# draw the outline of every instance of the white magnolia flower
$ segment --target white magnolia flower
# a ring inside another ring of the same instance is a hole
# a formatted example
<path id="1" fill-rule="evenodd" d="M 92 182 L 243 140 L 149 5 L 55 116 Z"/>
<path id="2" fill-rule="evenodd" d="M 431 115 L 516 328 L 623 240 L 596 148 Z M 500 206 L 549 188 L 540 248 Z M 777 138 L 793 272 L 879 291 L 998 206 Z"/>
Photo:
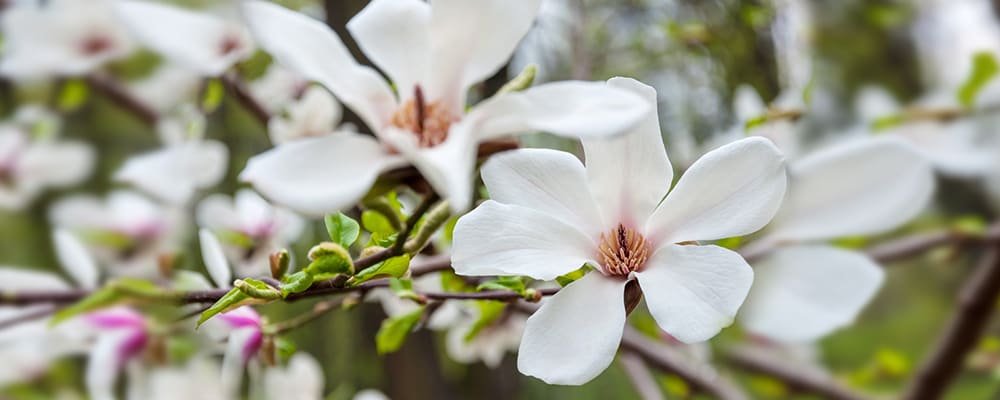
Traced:
<path id="1" fill-rule="evenodd" d="M 208 76 L 220 76 L 236 63 L 245 59 L 253 54 L 254 46 L 249 34 L 243 26 L 237 22 L 201 11 L 189 10 L 173 6 L 146 1 L 118 0 L 115 9 L 123 22 L 142 44 L 165 56 L 169 61 Z"/>
<path id="2" fill-rule="evenodd" d="M 322 136 L 332 133 L 340 121 L 343 111 L 341 105 L 326 89 L 316 86 L 311 86 L 306 89 L 300 98 L 293 101 L 288 104 L 283 115 L 277 115 L 271 118 L 268 123 L 268 130 L 272 142 L 279 145 L 298 139 Z"/>
<path id="3" fill-rule="evenodd" d="M 194 70 L 171 63 L 164 63 L 157 67 L 150 75 L 137 80 L 126 83 L 126 88 L 133 98 L 143 103 L 162 114 L 167 114 L 182 105 L 194 101 L 197 97 L 199 91 L 203 85 L 204 78 Z"/>
<path id="4" fill-rule="evenodd" d="M 300 95 L 311 83 L 298 74 L 273 62 L 261 77 L 248 83 L 247 87 L 253 97 L 269 111 L 273 114 L 280 113 L 287 104 Z"/>
<path id="5" fill-rule="evenodd" d="M 588 264 L 596 268 L 549 299 L 528 319 L 518 356 L 518 370 L 552 384 L 581 384 L 595 377 L 611 363 L 621 338 L 626 317 L 625 286 L 639 284 L 649 309 L 659 326 L 677 339 L 687 343 L 707 340 L 731 323 L 753 282 L 753 271 L 739 255 L 724 248 L 693 242 L 746 235 L 764 226 L 777 211 L 785 190 L 784 158 L 772 143 L 762 138 L 743 139 L 710 152 L 694 163 L 670 191 L 673 172 L 664 150 L 655 113 L 648 113 L 645 124 L 629 135 L 609 141 L 583 140 L 587 161 L 585 168 L 572 154 L 542 149 L 519 150 L 494 156 L 483 168 L 482 176 L 492 198 L 459 220 L 455 229 L 453 266 L 462 275 L 524 275 L 548 281 Z M 657 98 L 653 89 L 630 79 L 615 79 L 609 84 L 637 91 L 651 103 Z"/>
<path id="6" fill-rule="evenodd" d="M 159 199 L 174 205 L 185 205 L 198 190 L 213 186 L 224 177 L 228 166 L 228 149 L 220 141 L 194 139 L 178 143 L 168 143 L 163 148 L 130 158 L 114 175 L 115 180 L 127 183 Z"/>
<path id="7" fill-rule="evenodd" d="M 240 191 L 233 197 L 222 195 L 212 195 L 201 202 L 197 209 L 197 224 L 223 238 L 225 257 L 234 265 L 237 277 L 251 277 L 269 274 L 269 254 L 286 247 L 300 235 L 304 227 L 304 221 L 292 212 L 268 203 L 253 191 L 245 189 Z"/>
<path id="8" fill-rule="evenodd" d="M 93 167 L 95 156 L 93 149 L 85 143 L 74 141 L 59 141 L 52 137 L 40 138 L 33 138 L 23 131 L 12 126 L 0 126 L 0 208 L 19 210 L 25 208 L 46 188 L 66 187 L 79 182 L 89 175 Z"/>
<path id="9" fill-rule="evenodd" d="M 757 246 L 780 245 L 776 250 L 753 262 L 756 280 L 738 319 L 748 331 L 775 341 L 796 343 L 812 341 L 851 323 L 876 294 L 884 279 L 884 270 L 863 253 L 837 248 L 816 242 L 842 237 L 880 234 L 898 227 L 918 214 L 930 201 L 934 188 L 934 176 L 931 164 L 909 144 L 897 137 L 879 136 L 852 140 L 815 152 L 789 164 L 789 189 L 780 211 Z"/>
<path id="10" fill-rule="evenodd" d="M 67 230 L 81 237 L 102 265 L 106 265 L 110 276 L 156 277 L 158 273 L 158 257 L 174 253 L 178 246 L 179 235 L 183 232 L 184 220 L 179 210 L 160 205 L 137 193 L 126 191 L 114 191 L 103 200 L 92 196 L 73 196 L 61 200 L 50 208 L 49 217 L 53 225 Z"/>
<path id="11" fill-rule="evenodd" d="M 45 372 L 52 361 L 66 355 L 83 352 L 86 348 L 85 341 L 75 332 L 77 325 L 70 321 L 55 327 L 49 327 L 49 318 L 38 318 L 0 329 L 0 357 L 9 361 L 0 366 L 0 388 L 38 376 Z M 5 266 L 0 268 L 0 291 L 65 291 L 77 287 L 90 290 L 98 286 L 99 272 L 93 259 L 78 240 L 66 231 L 56 230 L 53 234 L 54 249 L 63 271 L 73 279 L 69 283 L 55 273 Z M 43 310 L 45 305 L 22 307 L 0 307 L 0 321 L 9 321 L 26 317 Z"/>
<path id="12" fill-rule="evenodd" d="M 322 368 L 318 361 L 307 353 L 297 352 L 289 361 L 287 366 L 269 368 L 264 372 L 263 383 L 263 400 L 280 400 L 284 399 L 305 400 L 322 400 L 324 395 L 324 377 Z"/>
<path id="13" fill-rule="evenodd" d="M 225 393 L 221 384 L 220 367 L 216 361 L 204 356 L 196 355 L 184 365 L 153 368 L 130 380 L 127 400 L 164 400 L 187 399 L 210 400 L 226 400 L 230 399 Z"/>
<path id="14" fill-rule="evenodd" d="M 479 313 L 474 311 L 462 318 L 448 331 L 445 341 L 445 348 L 449 357 L 458 362 L 465 363 L 482 362 L 490 368 L 498 368 L 507 352 L 517 350 L 523 334 L 526 318 L 521 314 L 507 310 L 489 325 L 480 329 L 473 337 L 469 337 L 479 317 Z M 472 307 L 464 307 L 466 311 L 472 310 Z"/>
<path id="15" fill-rule="evenodd" d="M 375 0 L 350 21 L 348 28 L 366 55 L 390 77 L 398 93 L 373 69 L 356 63 L 341 40 L 324 23 L 269 3 L 254 1 L 245 3 L 244 14 L 258 42 L 284 66 L 324 85 L 341 101 L 357 113 L 379 139 L 347 131 L 284 145 L 251 159 L 241 176 L 267 197 L 302 212 L 317 216 L 344 208 L 364 196 L 380 172 L 411 162 L 457 212 L 468 208 L 473 190 L 472 174 L 478 142 L 502 136 L 532 131 L 545 131 L 566 136 L 597 138 L 629 130 L 650 108 L 634 94 L 590 82 L 563 82 L 543 85 L 483 101 L 466 111 L 467 89 L 496 72 L 506 62 L 535 17 L 540 0 L 436 0 L 430 4 L 417 0 Z"/>
<path id="16" fill-rule="evenodd" d="M 111 0 L 80 1 L 76 0 L 51 0 L 47 1 L 21 1 L 4 11 L 0 24 L 4 40 L 4 56 L 0 62 L 0 74 L 16 78 L 49 78 L 59 76 L 74 76 L 87 74 L 110 60 L 121 58 L 131 52 L 133 46 L 131 40 L 111 12 Z"/>

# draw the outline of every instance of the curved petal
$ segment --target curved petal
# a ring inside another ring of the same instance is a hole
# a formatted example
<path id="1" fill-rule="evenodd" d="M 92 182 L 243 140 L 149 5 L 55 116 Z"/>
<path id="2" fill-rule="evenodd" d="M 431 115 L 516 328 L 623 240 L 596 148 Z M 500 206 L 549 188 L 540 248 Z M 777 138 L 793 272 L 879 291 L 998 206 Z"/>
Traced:
<path id="1" fill-rule="evenodd" d="M 767 107 L 755 89 L 751 85 L 742 84 L 735 90 L 733 101 L 733 110 L 736 116 L 738 123 L 743 124 L 766 113 Z"/>
<path id="2" fill-rule="evenodd" d="M 262 335 L 259 328 L 241 328 L 232 332 L 229 338 L 223 358 L 222 373 L 222 385 L 226 393 L 233 394 L 238 393 L 242 380 L 245 368 L 250 359 L 254 356 L 259 349 L 262 341 Z"/>
<path id="3" fill-rule="evenodd" d="M 64 270 L 69 275 L 74 279 L 81 288 L 88 289 L 92 289 L 97 287 L 99 282 L 99 271 L 96 262 L 90 253 L 84 246 L 79 239 L 69 232 L 63 229 L 56 229 L 53 233 L 53 240 L 57 257 Z"/>
<path id="4" fill-rule="evenodd" d="M 214 230 L 237 230 L 241 227 L 240 222 L 240 217 L 233 205 L 233 199 L 229 196 L 221 194 L 213 194 L 200 201 L 196 209 L 196 220 L 198 225 L 202 227 Z"/>
<path id="5" fill-rule="evenodd" d="M 616 354 L 623 332 L 625 321 L 624 294 L 625 280 L 607 278 L 598 272 L 592 272 L 565 287 L 547 301 L 527 320 L 518 353 L 518 369 L 523 374 L 536 377 L 550 384 L 579 385 L 587 382 L 596 377 L 608 367 Z"/>
<path id="6" fill-rule="evenodd" d="M 650 106 L 650 110 L 642 122 L 631 132 L 613 138 L 601 139 L 582 139 L 586 157 L 586 169 L 592 190 L 605 220 L 604 231 L 612 229 L 620 222 L 632 226 L 640 226 L 646 221 L 669 190 L 673 177 L 673 171 L 664 147 L 656 110 L 657 96 L 655 89 L 631 78 L 614 78 L 608 81 L 609 86 L 630 90 L 643 97 Z"/>
<path id="7" fill-rule="evenodd" d="M 340 132 L 324 137 L 300 140 L 280 146 L 252 158 L 240 175 L 241 180 L 249 183 L 259 192 L 273 201 L 305 214 L 319 216 L 344 209 L 354 204 L 366 194 L 381 172 L 405 164 L 402 158 L 388 154 L 373 137 L 350 132 Z"/>
<path id="8" fill-rule="evenodd" d="M 748 234 L 758 230 L 769 222 L 778 210 L 785 192 L 786 178 L 784 158 L 778 149 L 767 139 L 754 137 L 740 140 L 723 146 L 704 155 L 688 169 L 651 217 L 646 226 L 648 234 L 654 241 L 674 243 L 695 240 L 711 240 Z"/>
<path id="9" fill-rule="evenodd" d="M 448 201 L 453 213 L 458 214 L 467 211 L 471 205 L 472 199 L 474 178 L 473 173 L 476 155 L 476 142 L 463 135 L 453 135 L 444 142 L 434 147 L 424 148 L 419 146 L 416 136 L 407 131 L 390 127 L 383 132 L 382 139 L 402 154 L 415 166 L 434 189 L 438 193 Z"/>
<path id="10" fill-rule="evenodd" d="M 478 104 L 470 110 L 468 115 L 452 127 L 450 135 L 467 135 L 481 141 L 513 134 L 542 131 L 562 136 L 579 138 L 608 137 L 626 132 L 636 127 L 651 110 L 648 100 L 629 90 L 613 87 L 601 82 L 562 81 L 533 87 L 521 92 L 509 93 L 493 97 Z"/>
<path id="11" fill-rule="evenodd" d="M 133 157 L 127 161 L 115 174 L 115 180 L 128 183 L 160 199 L 175 204 L 182 204 L 190 200 L 197 190 L 213 185 L 223 178 L 227 169 L 228 149 L 220 142 L 206 140 L 190 142 L 169 146 L 163 149 Z"/>
<path id="12" fill-rule="evenodd" d="M 756 282 L 739 316 L 739 320 L 747 330 L 774 340 L 784 342 L 811 342 L 853 322 L 862 309 L 870 302 L 884 281 L 885 271 L 863 254 L 827 246 L 795 246 L 779 249 L 754 264 Z"/>
<path id="13" fill-rule="evenodd" d="M 89 397 L 94 400 L 117 400 L 115 393 L 115 383 L 119 374 L 127 361 L 145 347 L 146 335 L 142 332 L 127 330 L 117 330 L 102 335 L 98 338 L 89 355 L 86 369 L 85 380 Z"/>
<path id="14" fill-rule="evenodd" d="M 913 217 L 927 205 L 934 190 L 934 177 L 931 165 L 910 146 L 896 137 L 876 137 L 847 142 L 813 154 L 789 165 L 790 187 L 781 210 L 774 222 L 772 237 L 789 240 L 806 240 L 829 239 L 843 236 L 877 234 L 897 227 Z"/>
<path id="15" fill-rule="evenodd" d="M 245 227 L 253 227 L 270 224 L 274 221 L 275 215 L 275 210 L 269 203 L 255 192 L 251 190 L 244 189 L 237 192 L 234 198 L 234 204 L 240 216 L 241 225 Z"/>
<path id="16" fill-rule="evenodd" d="M 642 271 L 635 272 L 650 312 L 661 328 L 675 338 L 685 343 L 701 342 L 712 338 L 723 328 L 731 324 L 739 308 L 746 298 L 754 279 L 754 272 L 742 257 L 735 252 L 716 246 L 690 246 L 668 245 L 657 250 Z"/>
<path id="17" fill-rule="evenodd" d="M 548 215 L 572 226 L 596 239 L 602 231 L 599 227 L 600 215 L 597 211 L 591 192 L 588 188 L 586 172 L 584 167 L 576 157 L 569 153 L 546 149 L 521 149 L 505 152 L 491 157 L 481 169 L 482 178 L 492 199 L 500 203 L 526 207 Z"/>
<path id="18" fill-rule="evenodd" d="M 414 87 L 426 79 L 430 57 L 430 33 L 431 7 L 422 0 L 376 0 L 371 2 L 347 23 L 347 28 L 367 57 L 393 80 L 401 99 L 405 99 L 414 93 Z"/>
<path id="19" fill-rule="evenodd" d="M 458 220 L 455 228 L 452 264 L 457 274 L 471 276 L 508 275 L 523 275 L 542 280 L 550 280 L 580 268 L 584 264 L 593 260 L 596 246 L 590 238 L 576 229 L 546 214 L 525 207 L 502 204 L 489 200 Z"/>
<path id="20" fill-rule="evenodd" d="M 199 238 L 200 246 L 205 267 L 212 279 L 218 287 L 226 288 L 232 286 L 232 272 L 222 247 L 216 236 L 208 230 L 203 228 L 199 232 Z"/>
<path id="21" fill-rule="evenodd" d="M 397 105 L 394 94 L 379 74 L 371 68 L 358 64 L 336 34 L 321 22 L 274 4 L 262 1 L 249 1 L 243 4 L 243 14 L 259 45 L 270 53 L 282 65 L 308 78 L 319 82 L 328 88 L 337 98 L 350 107 L 377 133 L 389 120 Z"/>
<path id="22" fill-rule="evenodd" d="M 122 0 L 115 3 L 116 10 L 122 23 L 146 46 L 163 55 L 172 62 L 200 72 L 209 76 L 219 76 L 237 62 L 252 55 L 253 47 L 246 32 L 234 24 L 226 20 L 206 13 L 145 1 Z"/>
<path id="23" fill-rule="evenodd" d="M 95 161 L 95 152 L 88 144 L 72 141 L 64 142 L 40 143 L 27 149 L 21 156 L 18 174 L 20 180 L 34 180 L 41 184 L 57 186 L 57 187 L 71 185 L 81 181 L 91 174 Z"/>
<path id="24" fill-rule="evenodd" d="M 324 377 L 322 368 L 318 361 L 307 353 L 298 352 L 290 359 L 287 368 L 270 368 L 265 371 L 263 385 L 266 399 L 279 399 L 283 398 L 308 400 L 323 398 Z"/>

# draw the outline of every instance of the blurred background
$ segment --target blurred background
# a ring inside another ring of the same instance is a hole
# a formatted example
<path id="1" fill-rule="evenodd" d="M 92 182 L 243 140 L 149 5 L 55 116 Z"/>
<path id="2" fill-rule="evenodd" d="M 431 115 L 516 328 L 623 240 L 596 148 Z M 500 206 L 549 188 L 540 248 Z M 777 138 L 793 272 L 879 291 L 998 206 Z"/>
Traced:
<path id="1" fill-rule="evenodd" d="M 997 110 L 989 102 L 1000 99 L 987 82 L 963 97 L 972 76 L 998 67 L 993 56 L 1000 55 L 1000 4 L 984 0 L 817 1 L 801 0 L 545 0 L 539 19 L 505 70 L 476 89 L 486 96 L 530 64 L 538 65 L 538 82 L 570 79 L 603 80 L 615 76 L 631 76 L 657 87 L 662 130 L 672 161 L 680 168 L 733 135 L 758 134 L 795 143 L 785 148 L 792 159 L 832 138 L 856 134 L 859 129 L 955 131 L 952 136 L 996 137 Z M 199 190 L 176 209 L 187 222 L 176 229 L 177 269 L 202 270 L 194 221 L 198 201 L 214 193 L 233 194 L 243 186 L 236 179 L 248 158 L 271 147 L 275 134 L 244 94 L 272 114 L 287 113 L 286 105 L 302 98 L 302 83 L 282 84 L 266 54 L 253 49 L 233 66 L 234 83 L 226 78 L 209 79 L 191 71 L 170 72 L 170 61 L 133 41 L 121 51 L 79 71 L 45 71 L 29 65 L 7 69 L 0 83 L 0 115 L 8 126 L 90 146 L 96 154 L 92 170 L 80 178 L 34 190 L 27 199 L 5 201 L 0 213 L 0 265 L 62 273 L 51 241 L 55 204 L 77 194 L 104 196 L 116 190 L 136 187 L 114 177 L 130 157 L 156 150 L 171 142 L 169 130 L 154 115 L 170 115 L 183 136 L 193 131 L 226 145 L 229 160 L 219 183 Z M 632 398 L 639 396 L 617 363 L 593 382 L 580 387 L 549 386 L 518 373 L 512 352 L 495 368 L 452 361 L 444 351 L 444 334 L 426 330 L 411 335 L 400 352 L 378 357 L 373 338 L 385 315 L 378 303 L 365 303 L 352 311 L 334 312 L 288 336 L 298 350 L 313 354 L 324 367 L 326 391 L 331 399 L 350 398 L 357 390 L 375 387 L 394 399 L 479 398 L 483 399 Z M 920 257 L 889 265 L 887 284 L 853 327 L 835 333 L 805 351 L 836 376 L 857 387 L 885 393 L 898 392 L 931 345 L 955 305 L 956 293 L 978 254 L 947 246 Z M 932 227 L 985 224 L 993 219 L 999 197 L 987 183 L 1000 173 L 1000 147 L 985 147 L 974 140 L 961 143 L 928 143 L 929 149 L 941 149 L 938 200 L 929 211 L 887 238 Z M 988 399 L 1000 395 L 1000 325 L 991 327 L 948 399 Z M 45 399 L 82 386 L 83 359 L 70 356 L 30 380 L 2 389 L 0 399 Z M 366 62 L 344 29 L 347 21 L 367 4 L 365 0 L 279 1 L 324 21 L 340 34 L 359 60 Z M 3 15 L 2 58 L 31 47 L 31 38 L 63 35 L 59 26 L 26 26 L 10 16 L 23 2 L 5 1 Z M 760 399 L 803 398 L 776 380 L 719 365 Z M 309 221 L 290 247 L 299 259 L 326 234 L 321 221 Z M 81 9 L 66 25 L 85 25 L 85 19 L 114 21 L 115 16 L 95 0 L 74 0 Z M 169 1 L 239 23 L 234 2 Z M 580 152 L 577 143 L 537 133 L 522 138 L 527 145 Z M 278 320 L 310 309 L 311 301 L 263 307 L 263 314 Z M 674 377 L 656 373 L 656 380 L 672 398 L 689 398 L 690 388 Z M 711 343 L 717 349 L 746 339 L 736 326 Z M 338 110 L 339 122 L 364 127 L 348 109 Z M 878 238 L 844 239 L 840 245 L 859 248 Z M 636 326 L 652 326 L 648 315 L 639 311 L 630 318 Z M 0 192 L 8 179 L 0 164 Z M 94 52 L 115 43 L 93 42 Z M 198 105 L 194 113 L 182 103 Z"/>

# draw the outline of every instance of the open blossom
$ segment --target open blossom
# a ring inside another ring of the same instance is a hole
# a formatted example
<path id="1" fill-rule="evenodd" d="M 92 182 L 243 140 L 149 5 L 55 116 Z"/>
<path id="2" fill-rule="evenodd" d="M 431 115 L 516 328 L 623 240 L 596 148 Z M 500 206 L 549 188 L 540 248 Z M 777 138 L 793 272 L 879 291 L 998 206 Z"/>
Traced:
<path id="1" fill-rule="evenodd" d="M 107 62 L 127 55 L 133 48 L 132 41 L 111 12 L 112 0 L 81 1 L 77 0 L 52 0 L 48 1 L 21 1 L 4 11 L 1 24 L 4 41 L 4 56 L 0 62 L 0 74 L 17 78 L 45 78 L 82 75 L 90 72 Z"/>
<path id="2" fill-rule="evenodd" d="M 87 144 L 75 141 L 60 141 L 53 137 L 36 138 L 19 128 L 9 125 L 0 126 L 0 208 L 19 210 L 27 206 L 47 188 L 65 187 L 79 182 L 89 175 L 93 167 L 95 155 L 91 147 Z"/>
<path id="3" fill-rule="evenodd" d="M 459 220 L 455 228 L 454 269 L 461 275 L 523 275 L 548 281 L 589 264 L 596 269 L 563 288 L 528 319 L 519 351 L 518 364 L 520 372 L 557 384 L 583 384 L 598 375 L 611 363 L 622 335 L 626 316 L 626 286 L 633 295 L 640 287 L 652 316 L 661 328 L 682 342 L 705 341 L 730 324 L 752 285 L 753 272 L 739 254 L 723 248 L 695 242 L 750 234 L 765 225 L 778 210 L 786 185 L 783 155 L 764 138 L 747 138 L 719 148 L 698 159 L 670 191 L 673 172 L 662 144 L 656 113 L 649 112 L 645 124 L 630 134 L 611 140 L 584 140 L 586 167 L 569 153 L 538 149 L 519 150 L 494 156 L 483 168 L 482 176 L 492 198 Z M 655 90 L 630 79 L 614 79 L 609 84 L 637 91 L 652 105 L 656 99 Z"/>
<path id="4" fill-rule="evenodd" d="M 202 11 L 188 10 L 174 6 L 159 4 L 149 1 L 119 0 L 114 7 L 123 22 L 142 44 L 163 55 L 171 62 L 207 76 L 220 76 L 236 63 L 249 57 L 255 49 L 249 34 L 239 22 L 210 14 Z"/>
<path id="5" fill-rule="evenodd" d="M 755 283 L 738 318 L 743 326 L 751 333 L 784 343 L 798 343 L 812 341 L 852 322 L 881 286 L 885 276 L 882 268 L 862 253 L 826 245 L 820 241 L 852 236 L 881 234 L 898 227 L 915 216 L 926 207 L 934 191 L 934 174 L 930 163 L 910 144 L 898 137 L 880 136 L 851 140 L 812 153 L 789 163 L 789 183 L 788 192 L 779 212 L 767 230 L 768 234 L 755 246 L 778 245 L 777 249 L 754 261 Z"/>
<path id="6" fill-rule="evenodd" d="M 108 267 L 108 274 L 112 276 L 155 277 L 158 273 L 158 257 L 174 253 L 178 245 L 178 236 L 182 230 L 184 221 L 178 210 L 158 204 L 139 194 L 128 191 L 114 191 L 104 199 L 83 195 L 69 197 L 61 200 L 50 208 L 49 216 L 52 224 L 73 233 L 82 239 L 100 262 Z"/>
<path id="7" fill-rule="evenodd" d="M 267 275 L 269 270 L 268 255 L 280 249 L 286 247 L 300 235 L 304 227 L 304 221 L 293 213 L 282 208 L 273 206 L 251 190 L 243 189 L 233 197 L 222 195 L 212 195 L 201 202 L 197 209 L 197 219 L 198 225 L 209 230 L 223 239 L 226 258 L 235 266 L 236 275 L 242 277 Z"/>
<path id="8" fill-rule="evenodd" d="M 539 0 L 506 1 L 496 0 L 440 0 L 429 3 L 417 0 L 375 0 L 351 20 L 347 27 L 365 54 L 392 80 L 397 92 L 373 69 L 357 64 L 337 35 L 323 23 L 272 4 L 256 1 L 245 3 L 244 15 L 260 46 L 272 54 L 280 64 L 324 85 L 367 124 L 378 139 L 348 131 L 287 144 L 251 159 L 240 177 L 266 196 L 298 211 L 317 216 L 344 208 L 361 199 L 382 171 L 412 163 L 457 212 L 468 208 L 471 198 L 477 143 L 507 135 L 535 131 L 578 137 L 598 137 L 620 133 L 634 126 L 650 107 L 634 94 L 591 82 L 560 82 L 496 96 L 465 110 L 468 88 L 494 74 L 506 62 L 538 12 Z"/>

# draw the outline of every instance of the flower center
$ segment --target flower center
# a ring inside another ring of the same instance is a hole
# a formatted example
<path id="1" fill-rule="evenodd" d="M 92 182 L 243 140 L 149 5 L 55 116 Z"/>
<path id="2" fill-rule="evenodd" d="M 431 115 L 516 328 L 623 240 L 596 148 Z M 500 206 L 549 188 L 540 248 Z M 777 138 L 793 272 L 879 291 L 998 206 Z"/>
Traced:
<path id="1" fill-rule="evenodd" d="M 421 147 L 433 147 L 445 141 L 447 138 L 450 125 L 459 119 L 453 115 L 439 102 L 426 103 L 421 88 L 416 85 L 413 98 L 404 103 L 392 116 L 391 125 L 406 130 L 415 134 Z"/>
<path id="2" fill-rule="evenodd" d="M 226 35 L 219 46 L 219 55 L 226 56 L 236 51 L 242 47 L 242 43 L 240 39 L 232 35 Z"/>
<path id="3" fill-rule="evenodd" d="M 601 235 L 599 249 L 600 260 L 605 269 L 605 272 L 611 275 L 626 276 L 642 267 L 648 258 L 651 246 L 643 236 L 636 231 L 619 224 L 616 228 L 609 232 Z"/>
<path id="4" fill-rule="evenodd" d="M 83 55 L 90 56 L 94 56 L 105 52 L 111 49 L 114 45 L 113 40 L 108 36 L 101 34 L 95 34 L 85 39 L 82 43 L 80 49 Z"/>

